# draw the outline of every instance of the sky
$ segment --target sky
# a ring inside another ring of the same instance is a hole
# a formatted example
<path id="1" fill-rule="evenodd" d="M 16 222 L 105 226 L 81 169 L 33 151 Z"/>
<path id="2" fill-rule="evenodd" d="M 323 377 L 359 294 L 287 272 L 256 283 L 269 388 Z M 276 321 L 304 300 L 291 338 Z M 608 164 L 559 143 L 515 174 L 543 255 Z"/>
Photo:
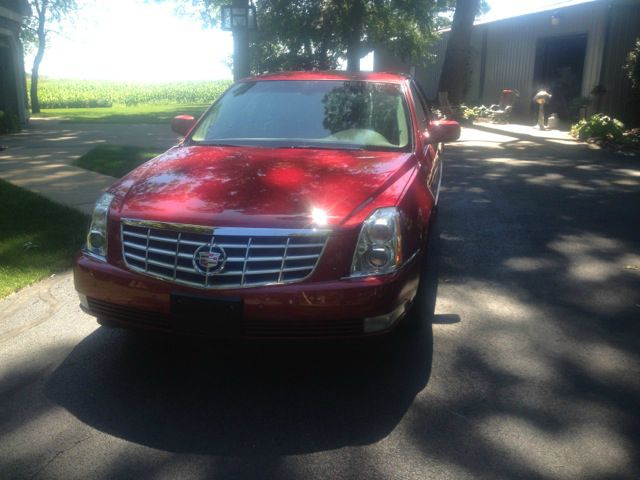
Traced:
<path id="1" fill-rule="evenodd" d="M 177 16 L 170 2 L 162 3 L 140 0 L 78 0 L 81 7 L 74 23 L 62 25 L 59 29 L 60 34 L 52 34 L 40 69 L 41 75 L 60 78 L 118 80 L 154 82 L 232 78 L 227 64 L 233 49 L 231 34 L 214 29 L 204 29 L 199 18 Z M 31 70 L 33 53 L 24 59 L 27 72 Z"/>
<path id="2" fill-rule="evenodd" d="M 81 8 L 75 21 L 55 29 L 60 33 L 51 35 L 40 71 L 41 75 L 58 78 L 117 80 L 149 82 L 162 82 L 188 80 L 227 79 L 232 77 L 229 65 L 233 47 L 231 33 L 204 27 L 198 17 L 176 16 L 172 2 L 161 3 L 147 0 L 77 0 Z M 532 1 L 528 0 L 487 0 L 491 8 L 486 19 L 500 18 L 521 14 L 531 10 Z M 566 3 L 559 0 L 535 0 L 536 9 Z M 25 62 L 26 71 L 30 72 L 34 53 L 26 55 Z M 365 69 L 373 64 L 371 57 L 361 66 Z"/>

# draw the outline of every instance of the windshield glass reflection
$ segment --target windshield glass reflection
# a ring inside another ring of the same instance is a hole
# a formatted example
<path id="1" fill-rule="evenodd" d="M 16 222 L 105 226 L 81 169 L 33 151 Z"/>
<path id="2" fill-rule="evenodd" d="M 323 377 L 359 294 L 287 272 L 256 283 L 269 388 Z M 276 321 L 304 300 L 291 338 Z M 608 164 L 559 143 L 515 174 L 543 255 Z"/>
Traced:
<path id="1" fill-rule="evenodd" d="M 233 87 L 211 108 L 190 139 L 192 144 L 241 145 L 305 148 L 327 148 L 397 150 L 406 150 L 410 147 L 408 109 L 399 85 L 359 81 L 261 81 L 241 83 Z"/>

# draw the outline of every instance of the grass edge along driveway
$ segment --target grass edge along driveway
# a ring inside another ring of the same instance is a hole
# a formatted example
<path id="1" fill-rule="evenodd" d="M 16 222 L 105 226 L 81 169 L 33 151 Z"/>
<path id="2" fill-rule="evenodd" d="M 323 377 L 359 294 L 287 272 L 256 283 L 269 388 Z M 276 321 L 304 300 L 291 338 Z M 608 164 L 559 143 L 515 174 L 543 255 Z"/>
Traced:
<path id="1" fill-rule="evenodd" d="M 165 105 L 151 104 L 143 104 L 134 106 L 117 105 L 112 107 L 88 108 L 72 108 L 44 109 L 39 113 L 32 116 L 32 118 L 55 118 L 67 123 L 99 123 L 122 124 L 164 124 L 169 125 L 172 119 L 178 115 L 191 115 L 198 119 L 210 105 L 178 104 Z"/>
<path id="2" fill-rule="evenodd" d="M 13 292 L 51 275 L 69 268 L 72 264 L 73 256 L 83 243 L 89 223 L 89 217 L 77 211 L 50 201 L 43 197 L 0 180 L 0 298 L 4 298 Z"/>
<path id="3" fill-rule="evenodd" d="M 74 161 L 73 164 L 79 167 L 118 178 L 122 177 L 137 167 L 150 159 L 160 155 L 164 151 L 159 151 L 152 148 L 147 148 L 131 146 L 124 146 L 109 144 L 103 144 L 94 147 L 86 153 Z"/>

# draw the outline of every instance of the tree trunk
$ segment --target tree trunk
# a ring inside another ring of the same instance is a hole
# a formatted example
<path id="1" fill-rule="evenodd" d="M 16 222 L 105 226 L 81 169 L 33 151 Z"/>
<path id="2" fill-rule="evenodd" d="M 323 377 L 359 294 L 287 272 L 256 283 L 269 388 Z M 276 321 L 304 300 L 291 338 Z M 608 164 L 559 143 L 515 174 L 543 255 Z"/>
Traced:
<path id="1" fill-rule="evenodd" d="M 31 94 L 31 109 L 32 113 L 40 113 L 40 106 L 38 96 L 39 67 L 44 56 L 46 45 L 46 32 L 45 28 L 46 16 L 47 0 L 43 0 L 39 11 L 38 12 L 38 48 L 34 60 L 32 70 L 30 94 Z"/>
<path id="2" fill-rule="evenodd" d="M 319 70 L 327 70 L 331 67 L 329 65 L 328 53 L 326 47 L 322 43 L 319 48 L 318 59 L 318 66 Z"/>
<path id="3" fill-rule="evenodd" d="M 464 99 L 465 87 L 468 80 L 469 71 L 467 67 L 469 59 L 471 34 L 474 20 L 479 8 L 480 0 L 456 0 L 456 6 L 451 30 L 449 36 L 439 84 L 439 92 L 448 92 L 448 99 L 452 105 L 460 105 Z"/>
<path id="4" fill-rule="evenodd" d="M 34 60 L 32 70 L 30 91 L 31 97 L 31 109 L 32 113 L 40 113 L 40 107 L 38 93 L 39 67 L 42 60 L 44 54 L 45 46 L 44 39 L 40 39 L 38 49 Z"/>
<path id="5" fill-rule="evenodd" d="M 358 44 L 354 43 L 349 45 L 347 52 L 347 70 L 351 72 L 360 72 L 360 57 L 359 53 L 360 49 Z"/>
<path id="6" fill-rule="evenodd" d="M 347 70 L 351 72 L 360 72 L 360 62 L 362 51 L 362 40 L 364 24 L 365 6 L 362 0 L 353 0 L 349 9 L 349 20 L 348 24 L 351 29 L 346 36 L 347 40 Z"/>

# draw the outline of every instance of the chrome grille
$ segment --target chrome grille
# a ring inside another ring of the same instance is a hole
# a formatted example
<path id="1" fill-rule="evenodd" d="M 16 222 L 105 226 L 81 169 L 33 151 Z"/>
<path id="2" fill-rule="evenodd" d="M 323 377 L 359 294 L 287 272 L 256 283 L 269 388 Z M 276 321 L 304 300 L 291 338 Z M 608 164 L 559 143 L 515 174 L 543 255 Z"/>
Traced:
<path id="1" fill-rule="evenodd" d="M 302 281 L 313 272 L 322 253 L 328 236 L 328 230 L 301 230 L 221 227 L 217 228 L 127 219 L 123 219 L 121 225 L 122 254 L 127 267 L 133 271 L 181 284 L 202 288 L 234 288 L 287 283 Z M 214 250 L 222 253 L 215 267 L 203 267 L 195 257 L 201 252 L 210 252 Z"/>

